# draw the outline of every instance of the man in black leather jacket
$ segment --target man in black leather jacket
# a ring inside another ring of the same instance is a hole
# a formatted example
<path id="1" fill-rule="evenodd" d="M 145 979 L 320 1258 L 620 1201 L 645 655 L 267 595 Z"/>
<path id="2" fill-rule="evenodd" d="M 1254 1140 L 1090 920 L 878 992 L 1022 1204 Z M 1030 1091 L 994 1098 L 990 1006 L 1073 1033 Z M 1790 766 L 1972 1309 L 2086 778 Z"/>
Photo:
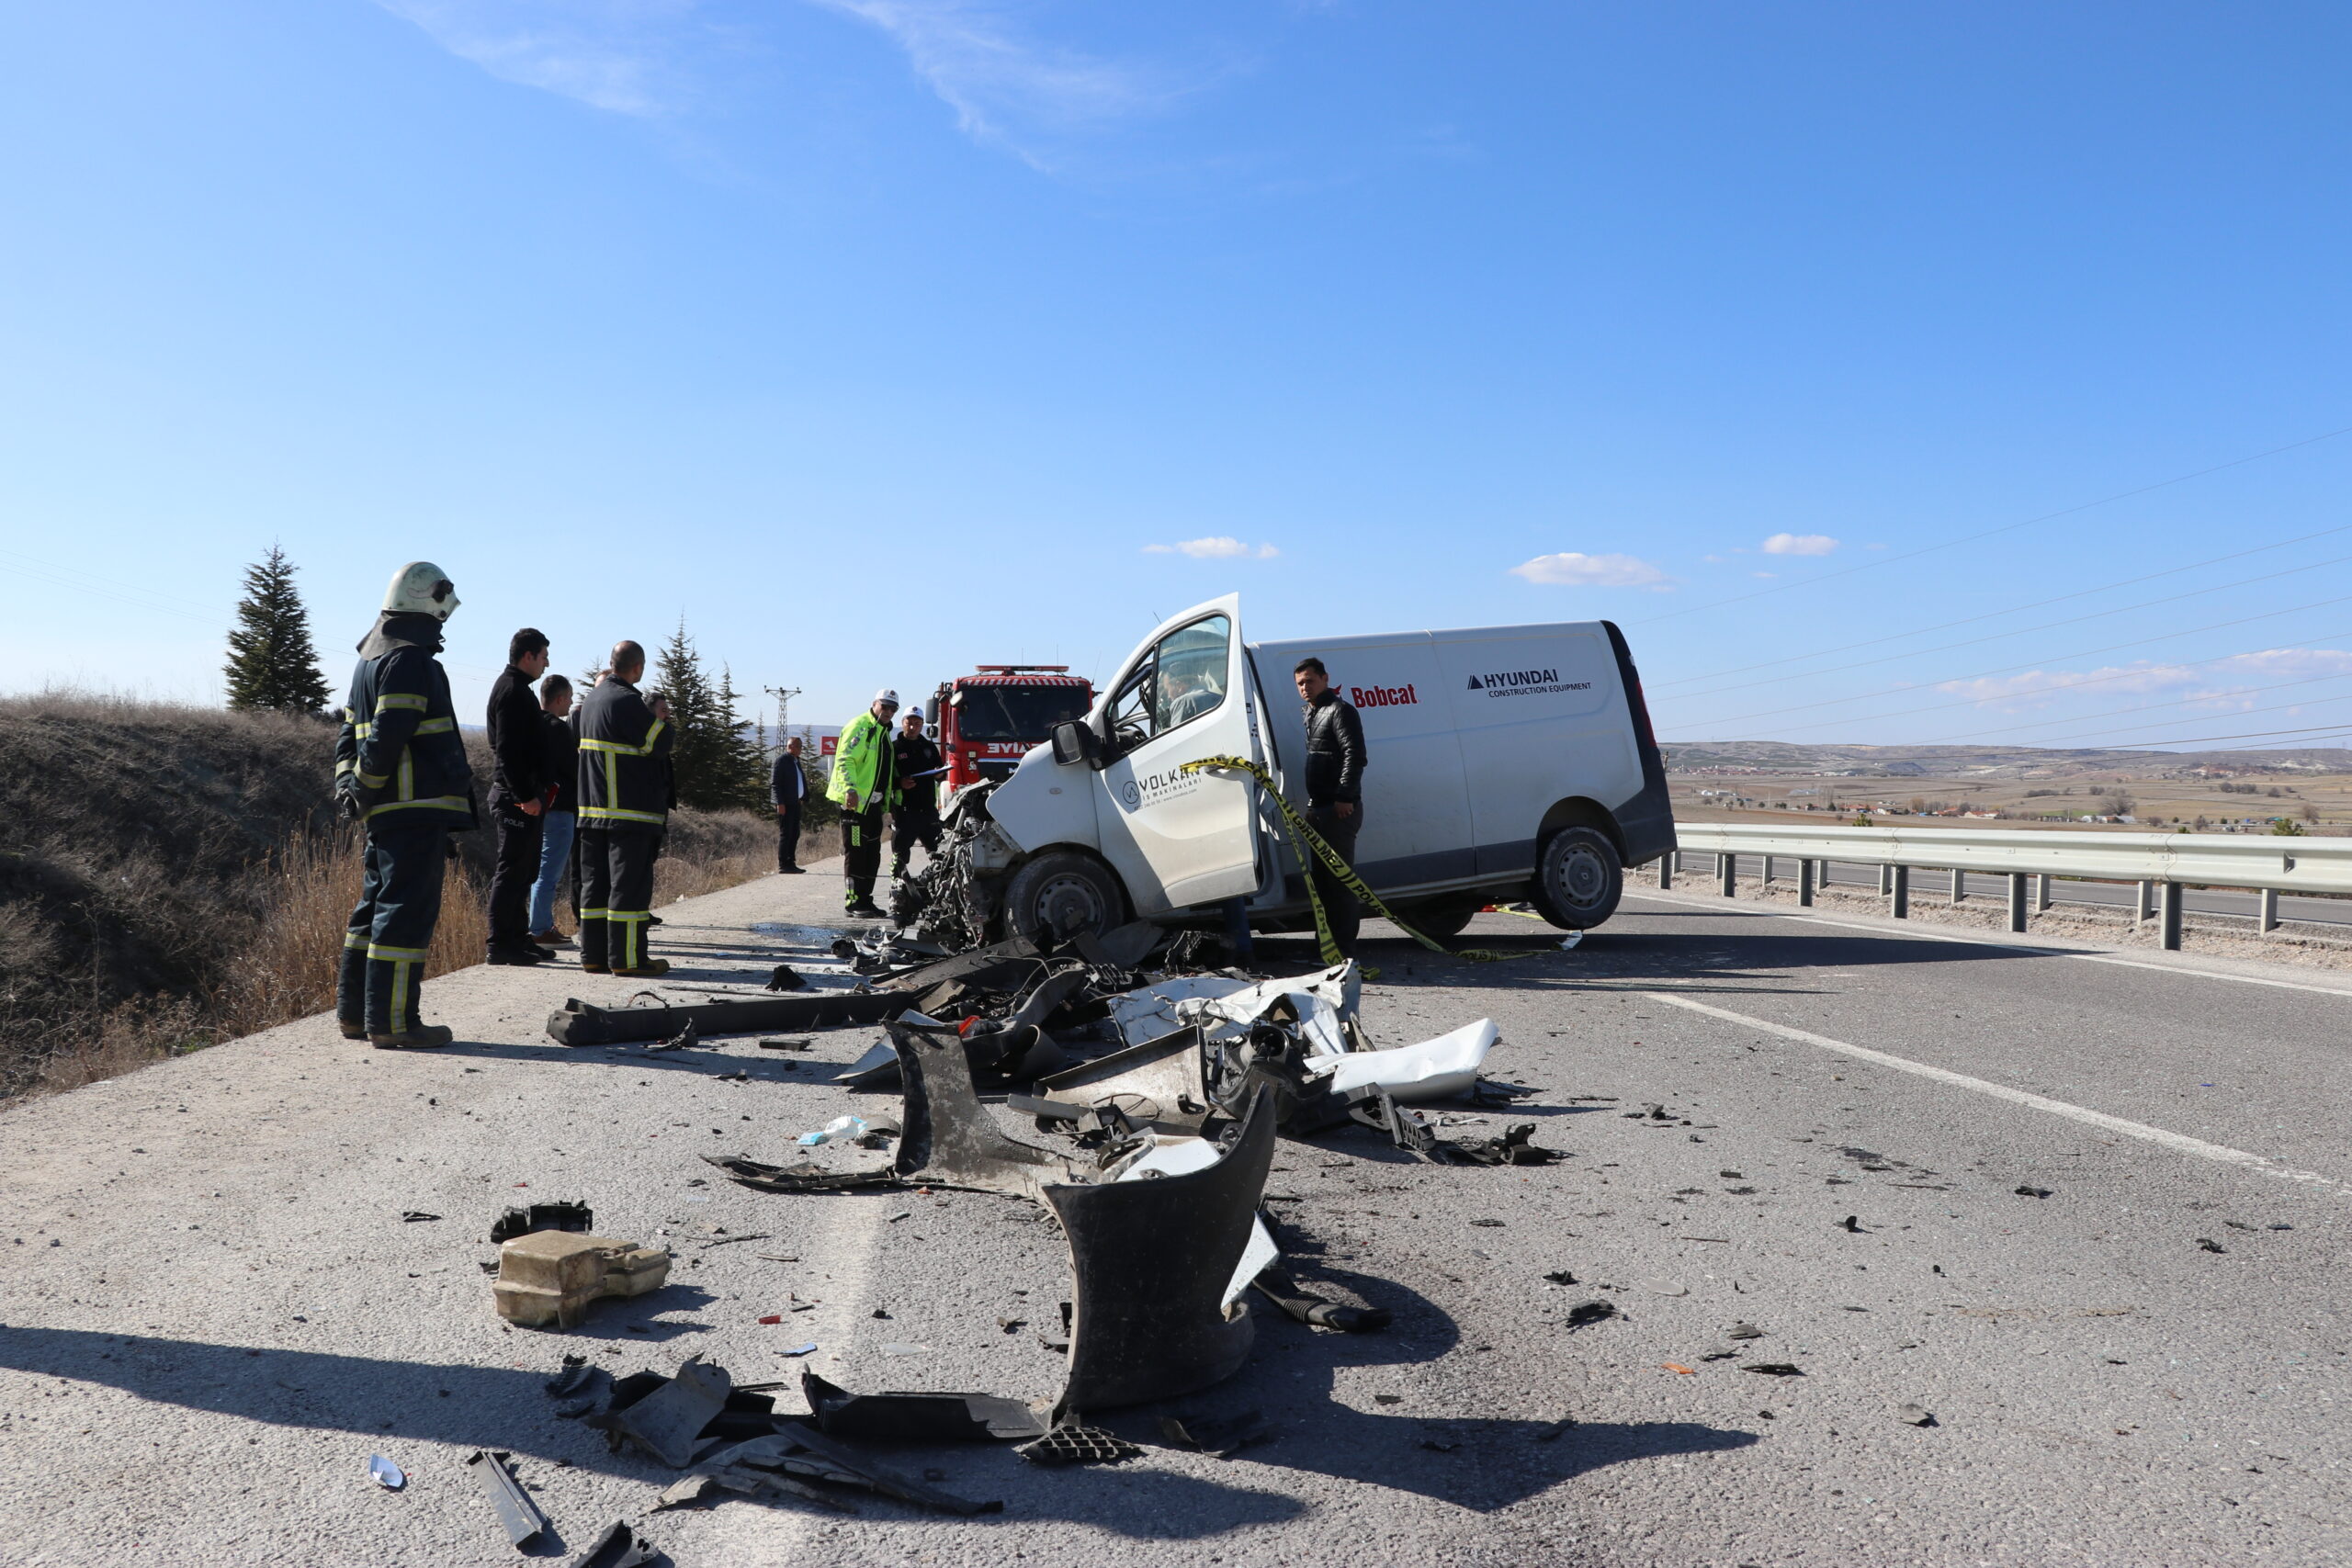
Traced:
<path id="1" fill-rule="evenodd" d="M 1357 709 L 1340 698 L 1320 659 L 1309 656 L 1294 667 L 1295 683 L 1306 705 L 1307 817 L 1315 829 L 1352 868 L 1356 838 L 1363 820 L 1362 777 L 1368 758 Z M 1317 860 L 1310 857 L 1309 871 L 1341 953 L 1352 956 L 1363 912 L 1355 898 Z"/>

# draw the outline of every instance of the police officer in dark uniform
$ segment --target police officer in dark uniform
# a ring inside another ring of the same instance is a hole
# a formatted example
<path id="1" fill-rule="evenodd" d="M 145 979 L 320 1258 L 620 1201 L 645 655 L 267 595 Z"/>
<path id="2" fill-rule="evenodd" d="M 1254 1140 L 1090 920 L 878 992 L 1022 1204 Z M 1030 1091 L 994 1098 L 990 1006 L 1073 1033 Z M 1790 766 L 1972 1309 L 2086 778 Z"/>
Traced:
<path id="1" fill-rule="evenodd" d="M 671 801 L 670 760 L 674 733 L 639 693 L 636 684 L 644 671 L 645 651 L 633 640 L 615 645 L 607 675 L 584 699 L 578 712 L 579 778 L 578 840 L 581 869 L 580 945 L 583 971 L 635 978 L 655 977 L 668 973 L 668 962 L 647 954 L 653 870 Z"/>
<path id="2" fill-rule="evenodd" d="M 919 841 L 929 854 L 936 855 L 943 830 L 937 805 L 939 773 L 944 761 L 941 749 L 925 735 L 922 709 L 913 706 L 903 715 L 902 728 L 892 742 L 895 776 L 900 792 L 893 812 L 893 880 L 904 880 L 913 848 Z"/>
<path id="3" fill-rule="evenodd" d="M 387 1049 L 438 1047 L 451 1043 L 452 1030 L 419 1021 L 420 985 L 440 907 L 450 834 L 477 826 L 470 767 L 458 726 L 447 676 L 435 656 L 443 647 L 443 625 L 459 604 L 447 575 L 433 563 L 419 560 L 395 573 L 375 627 L 362 642 L 336 744 L 335 787 L 342 813 L 364 823 L 364 889 L 347 925 L 337 987 L 337 1014 L 343 1035 Z"/>

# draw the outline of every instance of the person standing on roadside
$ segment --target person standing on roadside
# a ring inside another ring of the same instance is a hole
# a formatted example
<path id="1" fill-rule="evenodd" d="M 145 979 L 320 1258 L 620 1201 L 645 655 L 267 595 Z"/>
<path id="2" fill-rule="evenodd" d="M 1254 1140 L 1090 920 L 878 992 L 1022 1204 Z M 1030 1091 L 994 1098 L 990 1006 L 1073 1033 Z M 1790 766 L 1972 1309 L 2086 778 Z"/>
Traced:
<path id="1" fill-rule="evenodd" d="M 1306 777 L 1310 824 L 1352 869 L 1357 837 L 1362 822 L 1362 776 L 1367 759 L 1358 711 L 1337 695 L 1322 660 L 1310 655 L 1294 667 L 1295 683 L 1306 705 Z M 1354 896 L 1312 854 L 1307 866 L 1341 954 L 1352 956 L 1363 912 Z"/>
<path id="2" fill-rule="evenodd" d="M 555 929 L 554 899 L 571 864 L 577 823 L 578 737 L 570 721 L 574 699 L 570 680 L 560 673 L 547 675 L 539 688 L 541 730 L 544 746 L 544 776 L 549 781 L 546 809 L 542 815 L 541 848 L 537 878 L 532 889 L 528 921 L 532 942 L 550 950 L 572 944 Z"/>
<path id="3" fill-rule="evenodd" d="M 335 790 L 339 811 L 364 825 L 365 854 L 362 895 L 347 923 L 337 984 L 336 1012 L 342 1034 L 386 1049 L 441 1047 L 452 1042 L 453 1031 L 418 1020 L 423 973 L 440 908 L 450 835 L 477 826 L 471 772 L 439 653 L 444 625 L 459 603 L 447 575 L 433 563 L 416 560 L 395 572 L 376 625 L 360 646 L 335 748 Z"/>
<path id="4" fill-rule="evenodd" d="M 808 784 L 801 761 L 803 744 L 798 737 L 788 738 L 772 767 L 769 797 L 778 818 L 778 839 L 777 858 L 779 874 L 798 874 L 805 871 L 796 863 Z"/>
<path id="5" fill-rule="evenodd" d="M 667 819 L 673 731 L 637 691 L 646 660 L 640 644 L 625 640 L 614 646 L 609 672 L 581 705 L 578 725 L 579 767 L 578 839 L 582 865 L 580 945 L 583 971 L 633 978 L 656 977 L 668 973 L 668 961 L 650 956 L 646 950 L 650 913 L 654 858 Z"/>
<path id="6" fill-rule="evenodd" d="M 529 904 L 542 858 L 542 828 L 548 790 L 543 711 L 530 686 L 545 672 L 549 662 L 548 639 L 536 628 L 524 627 L 511 637 L 508 664 L 495 682 L 489 699 L 486 723 L 495 769 L 490 800 L 496 827 L 496 855 L 489 899 L 486 962 L 494 964 L 532 965 L 552 959 L 554 953 L 532 942 Z"/>
<path id="7" fill-rule="evenodd" d="M 892 742 L 894 770 L 900 796 L 893 810 L 894 828 L 892 875 L 894 882 L 905 878 L 913 847 L 920 842 L 928 855 L 936 855 L 943 829 L 937 806 L 937 788 L 944 760 L 940 748 L 926 736 L 921 708 L 909 708 L 903 716 L 903 727 Z"/>
<path id="8" fill-rule="evenodd" d="M 879 869 L 884 813 L 897 796 L 891 728 L 893 718 L 900 705 L 895 690 L 879 691 L 869 706 L 841 732 L 827 795 L 841 807 L 845 882 L 845 914 L 861 918 L 881 918 L 886 913 L 872 902 L 873 886 Z"/>

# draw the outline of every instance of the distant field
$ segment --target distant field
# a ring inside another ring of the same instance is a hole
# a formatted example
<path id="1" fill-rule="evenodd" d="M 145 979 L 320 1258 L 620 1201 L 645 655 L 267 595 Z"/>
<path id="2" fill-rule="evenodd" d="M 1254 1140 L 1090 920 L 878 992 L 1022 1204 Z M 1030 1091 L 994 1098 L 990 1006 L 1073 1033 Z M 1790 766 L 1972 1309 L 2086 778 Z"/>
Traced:
<path id="1" fill-rule="evenodd" d="M 1665 742 L 1675 814 L 1686 819 L 1751 819 L 1758 813 L 1853 816 L 1859 809 L 1961 825 L 1989 816 L 2010 825 L 2145 830 L 2184 829 L 2266 833 L 2282 818 L 2313 834 L 2352 833 L 2352 752 L 2341 750 L 2253 753 L 2079 752 L 1841 747 Z M 2084 821 L 2126 816 L 2133 822 Z"/>

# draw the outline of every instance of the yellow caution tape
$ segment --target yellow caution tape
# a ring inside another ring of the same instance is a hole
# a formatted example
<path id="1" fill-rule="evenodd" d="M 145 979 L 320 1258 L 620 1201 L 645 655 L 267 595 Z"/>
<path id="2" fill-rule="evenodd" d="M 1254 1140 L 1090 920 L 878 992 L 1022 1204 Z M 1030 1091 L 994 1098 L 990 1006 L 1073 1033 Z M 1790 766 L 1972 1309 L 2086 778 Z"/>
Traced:
<path id="1" fill-rule="evenodd" d="M 1180 772 L 1216 769 L 1245 773 L 1255 781 L 1277 807 L 1296 844 L 1305 846 L 1359 903 L 1388 920 L 1429 951 L 1476 962 L 1501 962 L 1537 956 L 1543 950 L 1510 952 L 1478 949 L 1450 949 L 1417 930 L 1391 910 L 1283 795 L 1262 766 L 1234 756 L 1213 756 L 1180 764 Z M 1304 877 L 1315 919 L 1322 962 L 1329 967 L 1343 962 L 1313 874 Z M 1303 870 L 1306 854 L 1301 853 Z"/>

